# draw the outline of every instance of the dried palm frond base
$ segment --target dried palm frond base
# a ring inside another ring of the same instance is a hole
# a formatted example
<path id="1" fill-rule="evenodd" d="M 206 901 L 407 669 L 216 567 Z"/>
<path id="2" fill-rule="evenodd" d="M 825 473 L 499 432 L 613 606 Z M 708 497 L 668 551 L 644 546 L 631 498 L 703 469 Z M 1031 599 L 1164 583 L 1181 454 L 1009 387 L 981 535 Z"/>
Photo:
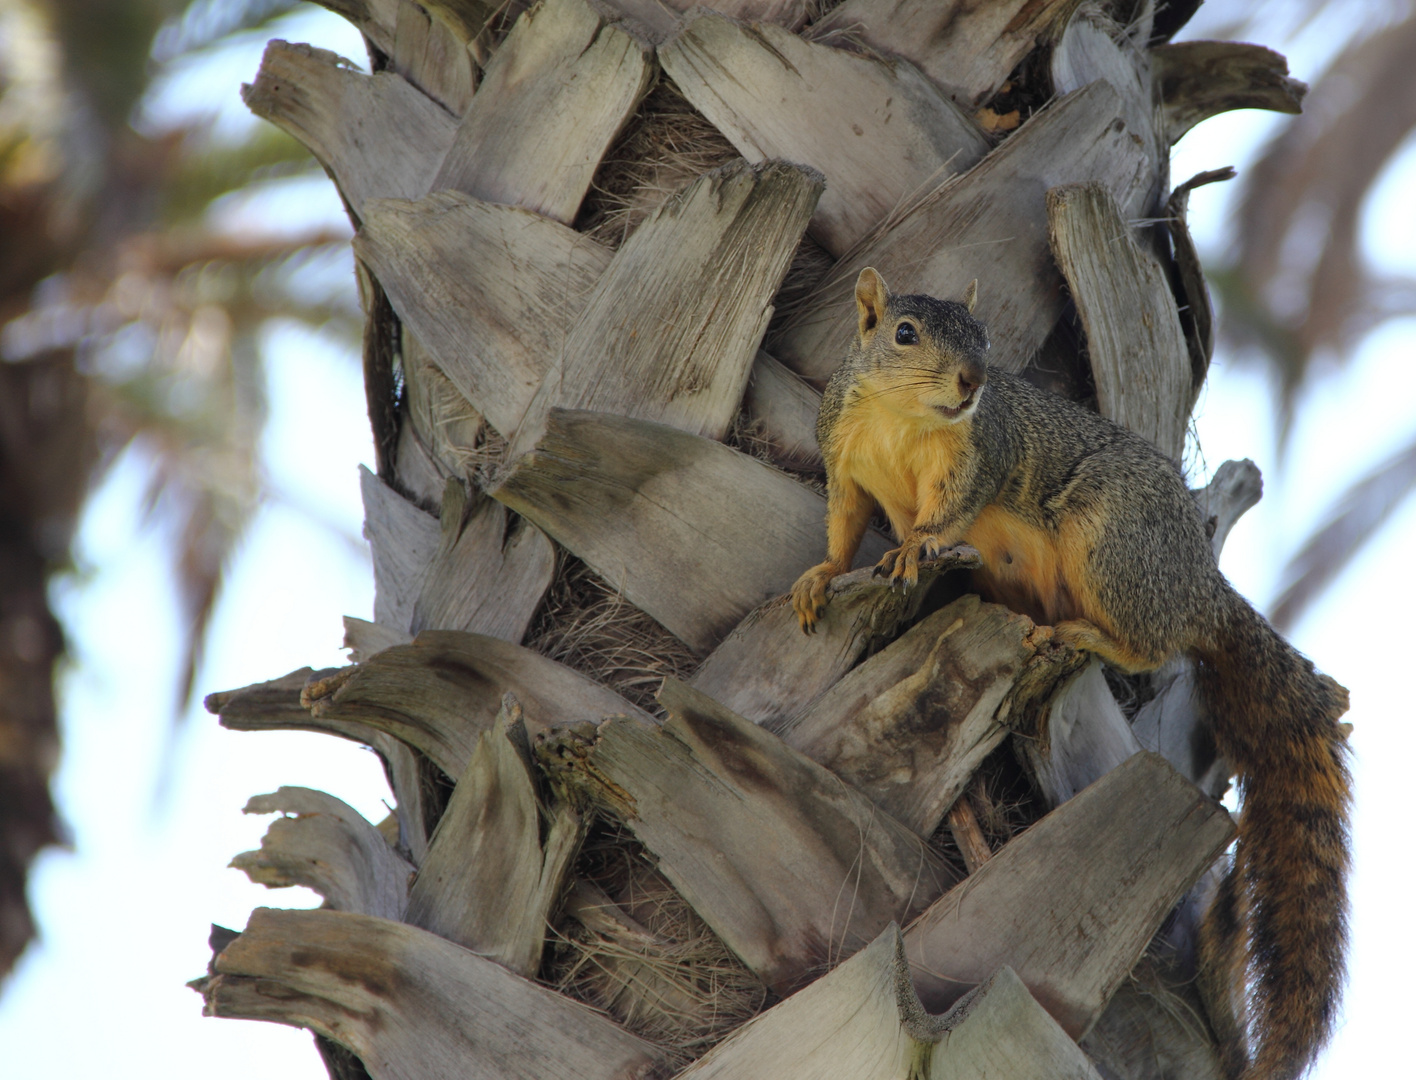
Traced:
<path id="1" fill-rule="evenodd" d="M 812 466 L 784 454 L 764 422 L 751 416 L 747 410 L 743 410 L 738 415 L 723 441 L 726 445 L 777 468 L 824 497 L 827 493 L 824 472 L 819 465 Z M 881 514 L 881 522 L 886 521 Z"/>
<path id="2" fill-rule="evenodd" d="M 774 996 L 675 890 L 635 838 L 617 823 L 606 819 L 593 828 L 576 863 L 575 877 L 552 935 L 553 944 L 540 976 L 556 989 L 604 1011 L 638 1035 L 667 1050 L 674 1069 L 691 1062 L 772 1003 Z M 988 847 L 996 851 L 1045 812 L 1032 794 L 1023 771 L 1010 749 L 1003 746 L 984 763 L 966 795 Z M 931 846 L 955 865 L 962 879 L 968 871 L 946 822 L 931 839 Z"/>
<path id="3" fill-rule="evenodd" d="M 601 824 L 590 835 L 577 865 L 578 877 L 555 932 L 553 951 L 542 975 L 554 988 L 609 1013 L 633 1032 L 665 1049 L 674 1068 L 688 1064 L 765 1007 L 770 993 L 760 980 L 735 956 L 654 867 L 635 840 L 614 824 Z"/>

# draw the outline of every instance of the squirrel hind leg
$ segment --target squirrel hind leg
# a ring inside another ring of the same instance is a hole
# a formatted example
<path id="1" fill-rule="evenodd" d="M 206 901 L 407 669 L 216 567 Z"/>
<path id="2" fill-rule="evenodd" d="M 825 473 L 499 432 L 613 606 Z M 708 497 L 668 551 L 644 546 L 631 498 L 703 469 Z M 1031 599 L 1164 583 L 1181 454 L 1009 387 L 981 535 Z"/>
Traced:
<path id="1" fill-rule="evenodd" d="M 1079 650 L 1093 653 L 1124 674 L 1136 674 L 1154 670 L 1164 662 L 1164 658 L 1142 652 L 1127 645 L 1093 622 L 1083 619 L 1073 619 L 1057 623 L 1054 627 L 1054 639 Z"/>

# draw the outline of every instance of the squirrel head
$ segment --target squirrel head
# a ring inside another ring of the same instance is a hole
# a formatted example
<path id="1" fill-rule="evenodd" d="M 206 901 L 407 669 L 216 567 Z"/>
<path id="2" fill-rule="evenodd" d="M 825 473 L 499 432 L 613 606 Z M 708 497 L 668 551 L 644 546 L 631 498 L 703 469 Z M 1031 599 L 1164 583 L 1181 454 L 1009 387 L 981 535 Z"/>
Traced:
<path id="1" fill-rule="evenodd" d="M 977 280 L 971 283 L 962 302 L 946 301 L 923 295 L 898 295 L 891 293 L 880 275 L 872 266 L 861 270 L 855 289 L 859 320 L 858 334 L 851 356 L 858 384 L 886 407 L 919 420 L 954 424 L 973 414 L 986 381 L 985 354 L 989 346 L 986 328 L 971 315 L 977 298 Z"/>

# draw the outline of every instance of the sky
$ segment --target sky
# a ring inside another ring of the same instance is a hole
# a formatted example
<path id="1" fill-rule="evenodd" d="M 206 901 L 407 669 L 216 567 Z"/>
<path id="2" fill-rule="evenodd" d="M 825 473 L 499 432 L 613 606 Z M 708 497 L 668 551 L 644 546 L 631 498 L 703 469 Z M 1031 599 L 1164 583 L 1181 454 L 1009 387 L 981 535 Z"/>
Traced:
<path id="1" fill-rule="evenodd" d="M 204 1019 L 199 997 L 183 984 L 205 971 L 209 923 L 241 928 L 255 906 L 316 906 L 319 897 L 305 890 L 267 891 L 225 865 L 239 852 L 257 847 L 269 819 L 240 813 L 248 797 L 289 783 L 325 789 L 378 821 L 390 797 L 375 755 L 348 742 L 312 733 L 228 733 L 198 707 L 187 712 L 174 745 L 170 721 L 177 667 L 178 607 L 166 573 L 168 536 L 140 513 L 148 464 L 133 451 L 117 462 L 84 514 L 76 543 L 78 573 L 55 583 L 52 597 L 70 640 L 71 657 L 60 679 L 64 755 L 53 787 L 73 842 L 39 856 L 30 887 L 41 931 L 0 995 L 0 1073 L 7 1078 L 201 1076 L 313 1080 L 326 1076 L 307 1033 L 270 1024 Z M 201 694 L 262 681 L 295 669 L 343 664 L 341 615 L 371 616 L 373 575 L 360 536 L 359 464 L 373 465 L 358 359 L 320 333 L 292 325 L 272 325 L 267 345 L 270 418 L 261 452 L 274 489 L 233 559 L 197 683 Z M 1416 603 L 1407 555 L 1416 536 L 1416 501 L 1411 501 L 1294 629 L 1294 643 L 1351 689 L 1356 802 L 1352 974 L 1338 1035 L 1315 1075 L 1323 1080 L 1386 1072 L 1406 1055 L 1406 973 L 1416 966 L 1416 947 L 1405 921 L 1410 876 L 1399 858 L 1416 734 L 1392 672 L 1405 670 L 1407 646 L 1397 630 Z M 1345 486 L 1416 432 L 1416 320 L 1404 320 L 1372 334 L 1344 367 L 1322 372 L 1302 393 L 1287 454 L 1280 458 L 1270 408 L 1271 385 L 1262 371 L 1218 354 L 1197 412 L 1198 484 L 1227 458 L 1251 457 L 1265 473 L 1266 497 L 1231 533 L 1221 567 L 1261 610 L 1275 598 L 1281 568 Z M 160 80 L 142 118 L 152 125 L 205 115 L 219 133 L 250 123 L 236 89 L 255 74 L 265 34 L 203 56 Z M 1385 271 L 1413 273 L 1415 149 L 1394 159 L 1364 214 L 1364 245 Z M 1266 114 L 1243 111 L 1204 122 L 1175 147 L 1173 177 L 1250 160 L 1275 121 Z M 247 221 L 341 222 L 343 213 L 329 183 L 315 179 L 228 201 L 214 212 L 235 230 Z M 341 19 L 312 9 L 284 21 L 274 36 L 311 42 L 363 61 L 360 39 Z M 1191 222 L 1203 254 L 1226 251 L 1231 185 L 1212 185 L 1191 196 Z M 1325 53 L 1321 27 L 1286 47 L 1295 75 L 1312 80 Z"/>

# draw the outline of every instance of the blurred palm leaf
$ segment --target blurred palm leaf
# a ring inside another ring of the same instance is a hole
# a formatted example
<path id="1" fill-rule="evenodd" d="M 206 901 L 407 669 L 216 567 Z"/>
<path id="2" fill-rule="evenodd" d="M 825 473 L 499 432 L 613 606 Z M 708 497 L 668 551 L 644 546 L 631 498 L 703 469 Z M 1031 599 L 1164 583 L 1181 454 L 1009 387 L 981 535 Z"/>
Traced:
<path id="1" fill-rule="evenodd" d="M 1416 441 L 1349 488 L 1330 512 L 1328 522 L 1312 535 L 1284 569 L 1284 587 L 1272 610 L 1272 621 L 1281 628 L 1290 627 L 1307 606 L 1322 593 L 1380 529 L 1394 510 L 1416 487 Z"/>
<path id="2" fill-rule="evenodd" d="M 0 523 L 0 619 L 24 619 L 15 656 L 0 648 L 0 679 L 9 689 L 0 709 L 0 744 L 15 748 L 0 764 L 0 975 L 9 969 L 33 930 L 24 899 L 26 869 L 35 852 L 60 834 L 46 786 L 57 748 L 51 679 L 63 641 L 45 600 L 45 580 L 69 562 L 68 547 L 83 498 L 124 447 L 138 446 L 150 470 L 147 505 L 173 538 L 172 570 L 186 627 L 179 702 L 188 699 L 224 568 L 263 497 L 258 448 L 266 411 L 260 340 L 270 318 L 296 318 L 357 339 L 359 321 L 348 265 L 348 230 L 251 236 L 221 230 L 212 201 L 252 185 L 315 171 L 307 153 L 288 137 L 262 124 L 238 142 L 219 143 L 199 127 L 141 134 L 128 123 L 162 65 L 277 18 L 296 5 L 290 0 L 0 0 Z"/>
<path id="3" fill-rule="evenodd" d="M 152 56 L 161 63 L 209 46 L 236 33 L 261 27 L 296 7 L 300 0 L 191 0 L 179 14 L 167 20 L 158 31 L 151 48 Z"/>
<path id="4" fill-rule="evenodd" d="M 1301 118 L 1287 124 L 1248 173 L 1240 208 L 1237 269 L 1252 302 L 1236 309 L 1230 330 L 1240 337 L 1263 348 L 1282 376 L 1285 421 L 1289 417 L 1294 389 L 1303 381 L 1314 354 L 1322 350 L 1345 351 L 1380 318 L 1411 311 L 1392 308 L 1390 289 L 1376 289 L 1359 248 L 1358 226 L 1364 201 L 1386 164 L 1416 123 L 1416 18 L 1415 11 L 1397 23 L 1347 47 L 1313 87 Z M 1367 298 L 1380 293 L 1376 304 Z"/>
<path id="5" fill-rule="evenodd" d="M 270 125 L 260 125 L 242 142 L 234 145 L 195 147 L 180 156 L 164 204 L 168 225 L 197 220 L 216 198 L 258 181 L 318 174 L 319 168 L 304 147 L 282 131 Z"/>
<path id="6" fill-rule="evenodd" d="M 1359 228 L 1365 201 L 1391 159 L 1416 127 L 1416 7 L 1406 1 L 1365 4 L 1360 16 L 1343 21 L 1363 28 L 1339 53 L 1305 99 L 1303 114 L 1284 124 L 1243 179 L 1233 261 L 1209 274 L 1222 302 L 1222 332 L 1232 347 L 1262 356 L 1278 375 L 1280 441 L 1286 441 L 1299 388 L 1306 383 L 1317 357 L 1344 359 L 1364 336 L 1384 321 L 1416 312 L 1416 281 L 1382 274 L 1370 266 L 1361 247 Z M 1409 448 L 1342 494 L 1328 513 L 1327 523 L 1311 536 L 1284 570 L 1284 591 L 1273 614 L 1280 625 L 1290 625 L 1339 573 L 1416 484 L 1416 458 Z M 1288 6 L 1280 15 L 1300 29 L 1322 11 L 1317 3 Z M 1273 5 L 1255 4 L 1249 11 L 1254 22 L 1274 15 Z"/>

